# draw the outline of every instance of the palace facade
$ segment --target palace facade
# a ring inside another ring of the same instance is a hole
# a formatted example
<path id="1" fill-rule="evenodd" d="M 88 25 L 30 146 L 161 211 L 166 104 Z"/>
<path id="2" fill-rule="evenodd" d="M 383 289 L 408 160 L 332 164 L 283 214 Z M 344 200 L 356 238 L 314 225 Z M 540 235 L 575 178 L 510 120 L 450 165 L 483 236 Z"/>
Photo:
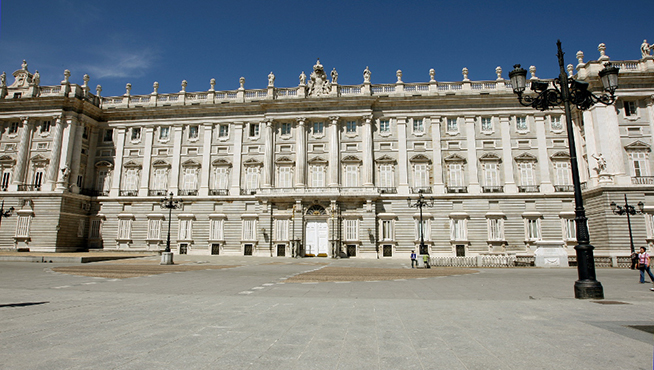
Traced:
<path id="1" fill-rule="evenodd" d="M 179 93 L 159 93 L 157 82 L 151 95 L 131 95 L 129 83 L 123 96 L 102 97 L 100 85 L 92 93 L 87 74 L 81 85 L 70 82 L 68 70 L 59 86 L 41 86 L 38 72 L 30 73 L 25 62 L 13 75 L 12 85 L 0 80 L 0 185 L 4 211 L 13 206 L 12 216 L 0 218 L 0 248 L 52 252 L 94 249 L 158 251 L 165 247 L 169 223 L 172 249 L 174 253 L 231 255 L 407 258 L 411 250 L 417 250 L 422 236 L 431 256 L 453 256 L 508 253 L 531 256 L 540 245 L 556 246 L 572 256 L 575 252 L 574 200 L 564 112 L 561 108 L 543 112 L 519 104 L 499 66 L 492 81 L 471 81 L 464 67 L 462 82 L 439 82 L 431 69 L 428 82 L 405 83 L 399 70 L 395 84 L 373 84 L 367 67 L 360 85 L 339 85 L 335 68 L 329 77 L 318 60 L 310 76 L 301 75 L 298 87 L 277 88 L 271 72 L 266 89 L 246 89 L 243 77 L 237 90 L 217 91 L 213 79 L 207 92 L 187 92 L 185 80 Z M 612 213 L 609 203 L 644 203 L 644 214 L 630 217 L 636 245 L 654 244 L 654 177 L 651 173 L 654 124 L 654 60 L 648 53 L 639 60 L 611 62 L 620 68 L 616 105 L 597 105 L 585 112 L 573 111 L 574 131 L 592 244 L 596 255 L 629 255 L 629 237 L 626 218 Z M 597 75 L 608 58 L 602 48 L 599 60 L 584 61 L 583 53 L 577 53 L 578 65 L 567 67 L 571 76 L 590 83 L 592 91 L 602 90 Z M 172 211 L 172 220 L 160 201 L 171 192 L 182 206 Z M 421 195 L 429 203 L 421 209 L 412 206 Z"/>

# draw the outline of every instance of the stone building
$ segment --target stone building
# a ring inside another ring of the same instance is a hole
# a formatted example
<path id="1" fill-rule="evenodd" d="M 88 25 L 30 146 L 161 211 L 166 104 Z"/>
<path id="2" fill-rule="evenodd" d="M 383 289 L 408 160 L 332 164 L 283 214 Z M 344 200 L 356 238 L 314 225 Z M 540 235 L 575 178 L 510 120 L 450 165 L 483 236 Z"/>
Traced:
<path id="1" fill-rule="evenodd" d="M 271 72 L 266 89 L 246 89 L 243 77 L 237 90 L 217 91 L 213 79 L 207 92 L 187 92 L 185 80 L 179 93 L 159 93 L 156 81 L 150 95 L 131 95 L 129 83 L 123 96 L 102 97 L 100 85 L 92 93 L 87 74 L 80 85 L 71 82 L 68 70 L 59 86 L 41 86 L 38 72 L 30 73 L 26 62 L 13 74 L 14 82 L 8 86 L 4 73 L 0 82 L 0 165 L 3 208 L 14 207 L 12 216 L 1 219 L 0 248 L 37 251 L 112 250 L 163 250 L 170 220 L 171 246 L 174 253 L 275 256 L 344 256 L 369 258 L 404 257 L 419 246 L 421 234 L 432 257 L 507 253 L 530 255 L 541 245 L 556 245 L 572 256 L 575 244 L 574 203 L 565 120 L 561 108 L 543 112 L 520 106 L 499 66 L 492 81 L 470 81 L 466 67 L 461 82 L 439 82 L 433 69 L 427 82 L 407 83 L 398 70 L 396 84 L 371 84 L 371 71 L 365 67 L 362 85 L 339 85 L 335 68 L 329 77 L 318 60 L 309 77 L 302 72 L 298 87 L 277 88 Z M 654 61 L 647 50 L 640 60 L 612 62 L 621 69 L 617 104 L 572 113 L 591 238 L 597 255 L 628 255 L 629 247 L 626 220 L 610 211 L 609 202 L 623 204 L 626 193 L 630 203 L 645 202 L 644 214 L 631 217 L 636 244 L 654 243 L 654 178 L 650 172 L 654 125 Z M 578 64 L 567 69 L 594 90 L 602 89 L 596 74 L 608 59 L 603 48 L 598 60 L 584 61 L 582 52 L 577 53 Z M 169 193 L 182 200 L 182 208 L 173 211 L 171 221 L 159 202 Z M 420 209 L 410 206 L 421 194 L 434 205 Z"/>

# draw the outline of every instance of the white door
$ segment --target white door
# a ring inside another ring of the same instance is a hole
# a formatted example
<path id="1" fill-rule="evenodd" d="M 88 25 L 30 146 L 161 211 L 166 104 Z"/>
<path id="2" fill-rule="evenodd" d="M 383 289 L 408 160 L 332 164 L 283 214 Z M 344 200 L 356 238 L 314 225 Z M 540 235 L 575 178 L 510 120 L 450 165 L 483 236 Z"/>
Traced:
<path id="1" fill-rule="evenodd" d="M 321 255 L 328 256 L 328 229 L 326 221 L 308 221 L 306 225 L 306 245 L 305 254 L 316 256 Z"/>

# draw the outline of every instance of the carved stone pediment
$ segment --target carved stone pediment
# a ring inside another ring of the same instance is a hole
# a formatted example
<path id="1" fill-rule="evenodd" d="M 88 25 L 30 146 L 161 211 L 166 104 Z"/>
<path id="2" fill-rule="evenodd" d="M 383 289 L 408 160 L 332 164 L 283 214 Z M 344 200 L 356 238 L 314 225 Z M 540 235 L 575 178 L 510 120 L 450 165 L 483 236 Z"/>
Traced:
<path id="1" fill-rule="evenodd" d="M 200 163 L 192 159 L 190 159 L 182 163 L 182 166 L 185 167 L 200 167 L 201 165 Z"/>
<path id="2" fill-rule="evenodd" d="M 410 160 L 410 162 L 418 162 L 431 163 L 431 159 L 424 155 L 420 154 L 413 156 Z"/>
<path id="3" fill-rule="evenodd" d="M 275 162 L 278 165 L 293 165 L 295 162 L 291 159 L 289 157 L 283 156 L 276 159 Z"/>
<path id="4" fill-rule="evenodd" d="M 347 156 L 341 160 L 341 162 L 346 163 L 360 163 L 362 162 L 361 159 L 355 156 L 349 155 L 351 156 Z"/>
<path id="5" fill-rule="evenodd" d="M 250 158 L 246 160 L 243 163 L 244 166 L 261 166 L 263 165 L 262 162 L 254 158 Z"/>
<path id="6" fill-rule="evenodd" d="M 455 153 L 443 159 L 445 162 L 450 163 L 465 163 L 467 162 L 465 158 L 462 157 Z"/>
<path id="7" fill-rule="evenodd" d="M 311 158 L 308 162 L 309 164 L 314 165 L 327 165 L 328 163 L 328 161 L 318 156 Z"/>
<path id="8" fill-rule="evenodd" d="M 13 166 L 16 162 L 16 160 L 10 156 L 8 155 L 4 155 L 0 157 L 0 165 L 5 166 Z"/>
<path id="9" fill-rule="evenodd" d="M 515 161 L 518 162 L 537 162 L 537 157 L 529 153 L 525 152 L 524 152 L 514 158 Z"/>
<path id="10" fill-rule="evenodd" d="M 501 162 L 501 158 L 494 153 L 484 153 L 483 155 L 479 157 L 479 161 L 494 162 Z"/>
<path id="11" fill-rule="evenodd" d="M 155 161 L 152 164 L 153 167 L 171 167 L 171 165 L 167 162 L 163 160 L 160 159 Z"/>
<path id="12" fill-rule="evenodd" d="M 625 146 L 625 150 L 630 151 L 651 151 L 651 149 L 649 145 L 639 140 L 637 140 Z"/>
<path id="13" fill-rule="evenodd" d="M 22 68 L 12 73 L 15 79 L 12 85 L 9 86 L 9 88 L 25 88 L 29 87 L 29 84 L 32 83 L 33 74 L 27 70 L 27 64 L 25 60 L 23 60 Z"/>
<path id="14" fill-rule="evenodd" d="M 553 161 L 557 161 L 555 160 L 562 161 L 566 161 L 570 160 L 570 158 L 569 153 L 563 151 L 559 151 L 551 155 L 550 158 Z"/>
<path id="15" fill-rule="evenodd" d="M 212 162 L 212 166 L 218 167 L 219 166 L 224 166 L 222 167 L 231 166 L 231 163 L 224 159 L 220 158 L 218 159 L 217 159 Z"/>
<path id="16" fill-rule="evenodd" d="M 112 168 L 114 164 L 108 161 L 100 161 L 95 164 L 96 169 L 97 168 L 103 167 Z"/>
<path id="17" fill-rule="evenodd" d="M 375 160 L 378 163 L 382 163 L 395 164 L 397 163 L 396 159 L 391 157 L 387 155 L 383 155 Z"/>

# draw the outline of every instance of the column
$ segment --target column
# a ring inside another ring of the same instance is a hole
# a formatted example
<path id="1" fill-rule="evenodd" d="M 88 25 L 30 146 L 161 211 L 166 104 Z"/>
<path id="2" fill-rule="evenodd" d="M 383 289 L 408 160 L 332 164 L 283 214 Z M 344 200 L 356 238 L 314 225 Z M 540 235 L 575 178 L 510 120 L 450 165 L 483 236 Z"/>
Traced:
<path id="1" fill-rule="evenodd" d="M 295 187 L 299 187 L 301 188 L 305 187 L 305 176 L 307 156 L 306 130 L 305 127 L 305 118 L 301 117 L 297 119 L 297 128 L 296 151 L 297 154 L 296 159 L 296 176 Z"/>
<path id="2" fill-rule="evenodd" d="M 362 134 L 363 144 L 362 148 L 363 152 L 363 172 L 362 176 L 363 182 L 363 186 L 374 186 L 373 179 L 373 144 L 372 129 L 371 124 L 372 116 L 370 115 L 368 116 L 364 116 L 363 130 Z"/>
<path id="3" fill-rule="evenodd" d="M 235 196 L 240 194 L 242 163 L 242 147 L 244 122 L 235 122 L 233 125 L 234 129 L 233 142 L 233 157 L 232 176 L 230 188 L 230 195 Z"/>
<path id="4" fill-rule="evenodd" d="M 14 176 L 13 184 L 20 185 L 25 183 L 25 171 L 29 161 L 28 156 L 30 151 L 31 141 L 32 126 L 29 121 L 29 117 L 21 117 L 20 119 L 22 123 L 21 134 L 18 149 L 16 165 Z M 17 190 L 17 185 L 15 189 L 11 190 Z"/>
<path id="5" fill-rule="evenodd" d="M 586 149 L 587 156 L 589 161 L 594 160 L 591 158 L 593 154 L 597 155 L 601 151 L 597 149 L 597 139 L 598 141 L 597 129 L 589 111 L 584 111 L 573 115 L 573 119 L 583 120 L 584 126 Z M 595 187 L 599 186 L 599 176 L 596 170 L 592 170 L 589 175 L 590 177 L 590 186 Z M 579 138 L 575 135 L 575 142 L 580 144 Z M 580 168 L 580 181 L 583 182 L 582 176 L 582 172 Z M 565 123 L 565 117 L 561 116 L 562 123 Z M 581 153 L 577 153 L 578 157 L 584 155 Z M 590 168 L 596 167 L 591 164 Z M 567 144 L 567 137 L 566 142 Z"/>
<path id="6" fill-rule="evenodd" d="M 440 121 L 441 117 L 437 116 L 432 116 L 429 122 L 431 126 L 432 134 L 433 171 L 433 181 L 434 179 L 433 192 L 436 194 L 440 194 L 445 192 L 443 177 L 442 156 Z"/>
<path id="7" fill-rule="evenodd" d="M 469 185 L 468 190 L 469 193 L 481 193 L 481 188 L 478 175 L 478 161 L 476 147 L 475 118 L 475 116 L 465 116 L 466 132 L 467 153 Z"/>
<path id="8" fill-rule="evenodd" d="M 274 143 L 274 139 L 273 124 L 272 120 L 267 120 L 263 122 L 265 130 L 264 135 L 265 145 L 264 149 L 263 176 L 263 188 L 271 188 L 272 186 L 273 163 Z"/>
<path id="9" fill-rule="evenodd" d="M 82 144 L 83 124 L 76 119 L 73 120 L 74 134 L 74 142 L 72 146 L 71 162 L 70 171 L 70 188 L 73 193 L 79 193 L 80 189 L 77 183 L 77 179 L 80 174 L 81 148 Z"/>
<path id="10" fill-rule="evenodd" d="M 547 146 L 545 122 L 544 117 L 541 113 L 533 117 L 537 136 L 538 158 L 540 173 L 540 192 L 547 193 L 554 193 L 554 188 L 551 179 L 550 171 L 551 165 L 547 150 L 548 146 Z"/>
<path id="11" fill-rule="evenodd" d="M 407 135 L 406 132 L 406 117 L 397 117 L 398 151 L 398 165 L 399 179 L 398 194 L 405 195 L 409 194 L 408 173 Z"/>
<path id="12" fill-rule="evenodd" d="M 173 153 L 171 169 L 170 187 L 170 191 L 174 194 L 178 194 L 179 175 L 181 158 L 182 131 L 183 127 L 180 125 L 176 125 L 172 127 L 173 135 Z"/>
<path id="13" fill-rule="evenodd" d="M 510 131 L 510 116 L 506 115 L 499 116 L 502 144 L 502 151 L 504 175 L 504 193 L 517 193 L 518 189 L 514 177 L 514 172 L 511 142 Z"/>
<path id="14" fill-rule="evenodd" d="M 96 127 L 88 126 L 89 141 L 86 171 L 85 178 L 85 182 L 84 186 L 88 189 L 95 189 L 95 181 L 98 181 L 95 178 L 96 171 L 95 170 L 95 160 L 98 137 L 99 131 Z"/>
<path id="15" fill-rule="evenodd" d="M 115 197 L 119 196 L 120 184 L 122 173 L 125 141 L 126 131 L 126 127 L 120 127 L 115 130 L 117 131 L 116 138 L 116 151 L 114 167 L 112 175 L 112 179 L 110 191 L 108 196 Z"/>
<path id="16" fill-rule="evenodd" d="M 339 131 L 339 127 L 338 123 L 339 117 L 333 116 L 329 117 L 330 125 L 329 156 L 329 187 L 339 187 L 339 172 L 340 162 L 339 160 L 340 156 Z"/>
<path id="17" fill-rule="evenodd" d="M 154 127 L 144 127 L 144 144 L 143 161 L 141 177 L 141 182 L 139 188 L 139 197 L 149 196 L 149 179 L 151 172 L 152 153 L 152 149 L 154 138 Z"/>
<path id="18" fill-rule="evenodd" d="M 593 121 L 598 137 L 594 138 L 596 145 L 596 150 L 600 153 L 586 153 L 589 155 L 602 153 L 607 163 L 607 173 L 614 175 L 614 180 L 616 185 L 631 185 L 631 177 L 625 166 L 625 152 L 621 142 L 620 132 L 617 113 L 613 105 L 609 107 L 599 104 L 592 107 L 584 113 L 584 121 L 589 119 Z M 579 146 L 576 149 L 579 163 L 582 157 L 582 153 Z M 581 143 L 575 135 L 578 145 Z M 588 142 L 592 138 L 587 138 Z"/>
<path id="19" fill-rule="evenodd" d="M 213 127 L 213 123 L 205 123 L 203 126 L 204 130 L 203 137 L 203 146 L 202 163 L 200 180 L 201 180 L 199 192 L 199 196 L 208 196 L 209 192 L 210 182 L 211 158 L 211 148 Z"/>
<path id="20" fill-rule="evenodd" d="M 71 165 L 73 149 L 75 137 L 76 125 L 75 126 L 72 116 L 67 119 L 67 124 L 64 130 L 62 140 L 61 153 L 59 162 L 60 164 L 60 170 L 58 174 L 58 178 L 55 191 L 63 191 L 68 189 L 71 179 Z"/>
<path id="21" fill-rule="evenodd" d="M 52 144 L 50 161 L 46 175 L 46 181 L 43 191 L 53 191 L 57 180 L 58 173 L 63 131 L 63 128 L 65 120 L 60 116 L 56 116 L 52 118 L 55 124 Z"/>

